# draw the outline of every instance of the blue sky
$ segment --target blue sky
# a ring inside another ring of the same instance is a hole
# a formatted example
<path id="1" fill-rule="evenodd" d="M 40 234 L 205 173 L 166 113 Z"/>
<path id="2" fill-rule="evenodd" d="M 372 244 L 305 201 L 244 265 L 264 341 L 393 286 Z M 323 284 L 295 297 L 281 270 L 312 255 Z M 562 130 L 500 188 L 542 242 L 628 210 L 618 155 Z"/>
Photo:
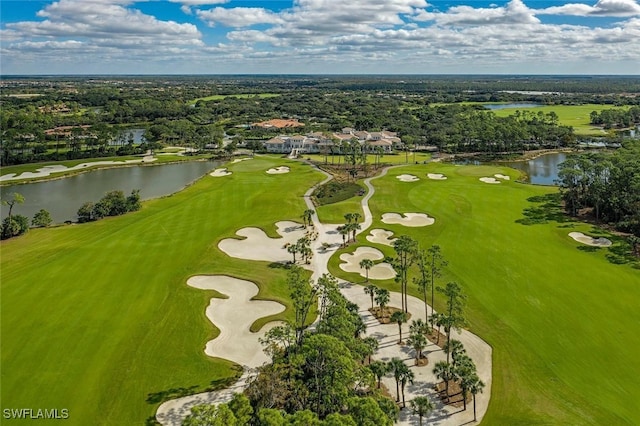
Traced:
<path id="1" fill-rule="evenodd" d="M 123 0 L 60 0 L 56 1 L 0 0 L 0 74 L 11 74 L 428 74 L 433 73 L 482 74 L 640 74 L 640 0 L 595 0 L 591 2 L 531 0 L 490 1 L 478 0 L 304 0 L 282 1 L 192 0 L 145 1 Z"/>

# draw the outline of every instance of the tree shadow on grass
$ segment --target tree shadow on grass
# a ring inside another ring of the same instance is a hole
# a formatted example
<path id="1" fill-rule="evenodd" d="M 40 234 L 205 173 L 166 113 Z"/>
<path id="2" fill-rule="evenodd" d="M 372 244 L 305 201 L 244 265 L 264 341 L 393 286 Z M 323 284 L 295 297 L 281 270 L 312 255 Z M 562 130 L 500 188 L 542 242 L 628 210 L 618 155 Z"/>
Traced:
<path id="1" fill-rule="evenodd" d="M 526 225 L 545 224 L 551 221 L 561 223 L 572 222 L 571 218 L 567 216 L 562 207 L 560 193 L 552 193 L 539 196 L 530 197 L 526 200 L 534 205 L 523 210 L 523 218 L 514 222 Z"/>
<path id="2" fill-rule="evenodd" d="M 158 404 L 170 400 L 202 392 L 209 392 L 223 389 L 228 387 L 237 381 L 239 376 L 242 372 L 242 367 L 239 367 L 239 371 L 234 376 L 211 381 L 206 389 L 201 389 L 199 385 L 194 385 L 187 387 L 179 387 L 148 394 L 146 400 L 147 404 Z"/>

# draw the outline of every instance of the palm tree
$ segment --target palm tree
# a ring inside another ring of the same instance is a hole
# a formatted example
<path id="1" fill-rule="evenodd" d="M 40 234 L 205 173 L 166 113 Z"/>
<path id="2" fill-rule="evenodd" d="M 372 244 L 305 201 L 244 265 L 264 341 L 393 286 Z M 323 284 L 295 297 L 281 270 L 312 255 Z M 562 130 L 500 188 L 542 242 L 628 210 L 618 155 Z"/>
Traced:
<path id="1" fill-rule="evenodd" d="M 374 265 L 374 261 L 370 259 L 362 259 L 359 264 L 360 268 L 365 269 L 366 273 L 366 280 L 368 283 L 369 279 L 368 277 L 369 271 Z M 366 289 L 365 287 L 365 291 L 366 293 Z"/>
<path id="2" fill-rule="evenodd" d="M 435 282 L 435 278 L 441 277 L 443 268 L 449 264 L 444 258 L 441 253 L 439 245 L 433 245 L 427 250 L 429 257 L 429 270 L 431 282 L 431 312 L 433 317 L 434 311 L 434 300 Z M 434 327 L 434 323 L 432 320 L 432 328 Z"/>
<path id="3" fill-rule="evenodd" d="M 311 226 L 313 222 L 313 214 L 316 212 L 312 209 L 306 209 L 303 213 L 302 217 L 304 222 L 305 228 L 307 225 Z"/>
<path id="4" fill-rule="evenodd" d="M 390 297 L 389 291 L 381 288 L 376 290 L 376 295 L 375 299 L 376 303 L 378 303 L 380 311 L 380 316 L 383 316 L 384 312 L 384 309 L 389 301 Z"/>
<path id="5" fill-rule="evenodd" d="M 417 319 L 412 321 L 411 325 L 410 326 L 410 331 L 413 333 L 421 334 L 425 334 L 427 331 L 427 324 L 420 318 Z"/>
<path id="6" fill-rule="evenodd" d="M 460 369 L 457 374 L 459 379 L 462 391 L 463 403 L 463 410 L 466 411 L 466 398 L 471 386 L 475 383 L 479 381 L 479 379 L 476 372 L 475 367 L 468 366 L 463 369 Z"/>
<path id="7" fill-rule="evenodd" d="M 340 226 L 337 228 L 338 232 L 342 237 L 343 242 L 342 247 L 346 247 L 346 237 L 349 233 L 349 228 L 348 230 L 347 225 L 343 225 L 345 226 Z"/>
<path id="8" fill-rule="evenodd" d="M 463 311 L 464 303 L 466 296 L 462 292 L 461 287 L 455 282 L 450 282 L 443 288 L 438 286 L 438 291 L 442 293 L 447 299 L 447 313 L 444 317 L 444 324 L 447 335 L 447 341 L 448 343 L 451 339 L 450 335 L 452 327 L 458 329 L 466 323 L 462 311 Z M 447 352 L 447 364 L 449 361 L 449 352 Z"/>
<path id="9" fill-rule="evenodd" d="M 385 362 L 377 360 L 369 364 L 369 368 L 377 379 L 377 386 L 379 390 L 381 386 L 381 378 L 385 375 L 390 371 L 389 364 Z"/>
<path id="10" fill-rule="evenodd" d="M 407 304 L 407 284 L 409 268 L 413 262 L 414 255 L 417 249 L 417 242 L 410 237 L 405 235 L 401 235 L 393 243 L 393 247 L 397 255 L 393 266 L 398 272 L 397 278 L 401 285 L 402 309 L 406 313 L 408 309 Z"/>
<path id="11" fill-rule="evenodd" d="M 366 349 L 366 353 L 365 353 L 368 359 L 368 362 L 371 363 L 371 357 L 379 347 L 379 344 L 377 339 L 373 337 L 365 337 L 362 341 L 363 344 Z M 359 336 L 360 332 L 358 332 Z"/>
<path id="12" fill-rule="evenodd" d="M 344 216 L 344 218 L 347 224 L 348 224 L 352 223 L 353 219 L 353 213 L 346 213 Z"/>
<path id="13" fill-rule="evenodd" d="M 358 223 L 360 218 L 362 217 L 360 213 L 356 212 L 354 213 L 352 213 L 352 218 L 354 223 Z"/>
<path id="14" fill-rule="evenodd" d="M 298 252 L 298 248 L 297 244 L 289 244 L 289 243 L 285 245 L 285 246 L 289 254 L 290 252 L 293 256 L 293 262 L 295 265 L 296 261 L 296 253 Z"/>
<path id="15" fill-rule="evenodd" d="M 430 317 L 430 318 L 432 325 L 432 330 L 434 330 L 433 325 L 437 326 L 437 339 L 436 344 L 439 344 L 440 331 L 442 326 L 444 325 L 444 317 L 442 314 L 438 313 L 433 313 Z"/>
<path id="16" fill-rule="evenodd" d="M 403 408 L 407 407 L 406 406 L 405 401 L 405 394 L 404 390 L 407 383 L 413 384 L 415 376 L 413 371 L 408 368 L 405 363 L 405 368 L 402 372 L 402 373 L 400 377 L 400 383 L 402 396 L 402 400 Z"/>
<path id="17" fill-rule="evenodd" d="M 404 362 L 400 358 L 394 357 L 389 363 L 389 370 L 394 376 L 396 383 L 396 387 L 397 395 L 396 402 L 400 402 L 400 381 L 403 376 L 408 368 Z"/>
<path id="18" fill-rule="evenodd" d="M 355 222 L 348 224 L 348 226 L 352 233 L 352 241 L 355 242 L 356 242 L 356 235 L 357 231 L 361 229 L 361 225 L 359 223 Z"/>
<path id="19" fill-rule="evenodd" d="M 424 348 L 425 348 L 427 344 L 427 340 L 423 333 L 412 332 L 406 343 L 415 350 L 416 354 L 416 365 L 422 357 L 422 352 Z"/>
<path id="20" fill-rule="evenodd" d="M 453 379 L 454 375 L 453 367 L 448 362 L 440 361 L 435 364 L 433 371 L 434 375 L 439 379 L 443 380 L 445 383 L 445 393 L 448 399 L 448 393 L 449 381 Z"/>
<path id="21" fill-rule="evenodd" d="M 469 392 L 471 392 L 473 396 L 474 410 L 474 422 L 477 421 L 476 414 L 476 394 L 481 393 L 483 393 L 482 392 L 485 385 L 478 377 L 477 381 L 474 381 L 469 384 Z"/>
<path id="22" fill-rule="evenodd" d="M 398 324 L 399 330 L 399 339 L 398 344 L 402 344 L 402 324 L 408 321 L 408 315 L 406 312 L 400 311 L 394 311 L 390 318 L 390 321 L 395 322 Z"/>
<path id="23" fill-rule="evenodd" d="M 370 284 L 364 287 L 364 293 L 370 295 L 371 301 L 371 308 L 373 311 L 374 305 L 374 298 L 378 289 L 379 288 L 372 284 Z"/>
<path id="24" fill-rule="evenodd" d="M 428 416 L 434 409 L 434 405 L 428 397 L 421 396 L 413 399 L 410 403 L 413 415 L 419 415 L 419 426 L 422 426 L 422 418 Z"/>
<path id="25" fill-rule="evenodd" d="M 466 355 L 466 351 L 462 343 L 458 340 L 453 340 L 449 341 L 444 345 L 444 349 L 446 353 L 451 353 L 453 367 L 455 368 L 458 362 L 465 353 Z"/>

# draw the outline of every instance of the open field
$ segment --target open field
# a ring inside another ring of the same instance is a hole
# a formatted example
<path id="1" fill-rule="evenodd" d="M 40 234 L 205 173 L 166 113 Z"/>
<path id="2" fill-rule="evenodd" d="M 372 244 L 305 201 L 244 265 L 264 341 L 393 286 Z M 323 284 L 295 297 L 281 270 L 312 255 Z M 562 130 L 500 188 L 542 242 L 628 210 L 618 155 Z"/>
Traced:
<path id="1" fill-rule="evenodd" d="M 640 271 L 627 264 L 611 263 L 624 260 L 618 255 L 622 244 L 619 238 L 598 231 L 588 225 L 564 220 L 558 210 L 545 204 L 556 189 L 515 183 L 516 171 L 508 168 L 485 166 L 458 166 L 434 163 L 391 169 L 386 177 L 372 181 L 377 190 L 370 203 L 374 221 L 372 227 L 393 230 L 394 236 L 412 235 L 424 247 L 439 243 L 449 264 L 440 285 L 450 281 L 458 281 L 468 295 L 467 316 L 472 331 L 490 343 L 494 350 L 493 394 L 484 424 L 550 424 L 565 425 L 640 424 L 640 413 L 637 409 L 640 392 L 636 377 L 640 376 L 640 346 L 636 334 L 640 316 L 637 305 Z M 436 218 L 435 224 L 421 229 L 381 223 L 380 216 L 388 212 L 424 212 Z M 387 255 L 394 255 L 392 247 L 371 244 L 361 234 L 356 244 L 338 252 L 330 261 L 330 272 L 362 283 L 363 277 L 340 270 L 338 256 L 359 246 L 374 246 Z M 612 249 L 586 247 L 567 236 L 572 231 L 605 236 L 613 241 Z M 497 173 L 510 175 L 512 179 L 492 186 L 477 180 Z M 419 182 L 401 183 L 395 177 L 401 174 L 412 174 L 421 177 Z M 449 178 L 445 181 L 423 179 L 427 173 L 443 173 Z M 398 289 L 393 280 L 377 282 L 390 289 Z M 445 307 L 442 299 L 436 298 L 436 310 Z M 410 284 L 412 294 L 418 295 L 415 285 Z M 530 208 L 527 218 L 522 212 Z"/>
<path id="2" fill-rule="evenodd" d="M 194 104 L 200 101 L 204 101 L 221 100 L 227 98 L 249 99 L 250 98 L 271 98 L 280 96 L 280 94 L 274 93 L 259 93 L 257 94 L 240 94 L 218 95 L 213 95 L 205 97 L 195 99 L 188 102 L 190 104 Z"/>
<path id="3" fill-rule="evenodd" d="M 185 190 L 170 197 L 144 202 L 141 211 L 88 224 L 31 230 L 26 236 L 1 242 L 1 261 L 2 407 L 67 408 L 73 424 L 139 425 L 155 413 L 157 406 L 164 400 L 228 383 L 238 373 L 230 362 L 205 356 L 204 344 L 218 334 L 204 314 L 213 293 L 190 288 L 185 284 L 189 277 L 198 274 L 226 274 L 254 282 L 261 288 L 257 298 L 276 300 L 290 307 L 284 269 L 269 267 L 268 262 L 249 262 L 228 257 L 216 247 L 220 239 L 232 237 L 243 226 L 259 226 L 275 238 L 275 222 L 281 220 L 301 221 L 299 216 L 305 207 L 301 193 L 323 177 L 308 166 L 280 159 L 258 158 L 227 166 L 234 174 L 221 178 L 205 177 Z M 265 173 L 268 168 L 289 165 L 292 173 L 271 176 Z M 272 318 L 285 319 L 291 314 L 288 309 Z M 253 325 L 257 328 L 267 320 L 263 319 Z"/>
<path id="4" fill-rule="evenodd" d="M 408 156 L 403 152 L 399 152 L 395 154 L 386 154 L 381 156 L 380 163 L 391 164 L 403 164 L 419 162 L 420 163 L 431 159 L 431 153 L 416 152 L 416 153 L 409 152 Z M 320 154 L 304 154 L 303 159 L 310 159 L 317 162 L 324 163 L 324 155 Z M 342 164 L 345 157 L 336 155 L 332 161 L 332 155 L 327 155 L 327 164 Z M 372 154 L 367 154 L 367 163 L 371 166 L 376 163 L 376 156 Z"/>

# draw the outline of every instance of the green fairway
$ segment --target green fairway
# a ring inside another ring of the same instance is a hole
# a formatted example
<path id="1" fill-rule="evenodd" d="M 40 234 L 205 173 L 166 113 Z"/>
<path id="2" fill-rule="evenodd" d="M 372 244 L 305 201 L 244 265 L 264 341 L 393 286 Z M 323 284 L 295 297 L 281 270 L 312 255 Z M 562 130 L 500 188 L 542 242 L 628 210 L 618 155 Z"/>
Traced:
<path id="1" fill-rule="evenodd" d="M 493 346 L 493 389 L 489 410 L 483 424 L 494 425 L 539 424 L 569 425 L 640 424 L 640 413 L 637 409 L 640 393 L 637 379 L 640 375 L 640 344 L 637 338 L 637 326 L 640 322 L 640 310 L 637 303 L 640 280 L 640 271 L 627 264 L 614 264 L 607 259 L 619 260 L 620 238 L 607 235 L 614 243 L 611 249 L 591 249 L 568 238 L 568 232 L 577 231 L 594 234 L 598 231 L 586 224 L 553 221 L 560 216 L 546 197 L 556 192 L 555 188 L 531 186 L 514 182 L 517 172 L 512 169 L 487 166 L 460 166 L 435 164 L 403 167 L 390 170 L 388 176 L 372 181 L 377 191 L 370 203 L 374 219 L 373 228 L 391 229 L 397 235 L 410 234 L 424 247 L 439 243 L 449 264 L 439 285 L 455 280 L 460 283 L 468 295 L 467 316 L 472 330 Z M 421 228 L 409 228 L 381 223 L 380 216 L 387 212 L 424 212 L 437 219 L 434 225 Z M 483 184 L 478 178 L 496 173 L 509 174 L 512 179 L 497 185 Z M 395 176 L 405 173 L 414 174 L 422 179 L 413 183 L 399 183 Z M 346 277 L 338 267 L 338 257 L 342 250 L 330 260 L 330 272 Z M 427 179 L 426 172 L 446 174 L 448 180 L 438 181 Z M 345 249 L 351 253 L 357 245 L 370 245 L 362 234 L 358 244 Z M 381 284 L 396 290 L 397 285 L 390 280 Z M 391 247 L 379 246 L 388 256 L 393 254 Z M 442 300 L 436 299 L 436 309 L 444 307 Z M 351 279 L 362 281 L 361 276 L 349 275 Z M 417 289 L 411 284 L 413 294 L 418 295 Z M 526 219 L 522 212 L 529 208 Z"/>
<path id="2" fill-rule="evenodd" d="M 385 154 L 380 157 L 380 164 L 412 164 L 416 162 L 422 163 L 431 159 L 431 154 L 422 152 L 409 152 L 408 154 L 399 151 L 392 154 Z M 338 165 L 343 163 L 344 157 L 336 155 L 332 159 L 332 155 L 327 155 L 327 164 L 331 165 L 334 164 Z M 303 157 L 320 163 L 324 163 L 325 157 L 321 154 L 304 154 Z M 372 168 L 375 163 L 377 157 L 372 154 L 367 154 L 367 162 Z"/>
<path id="3" fill-rule="evenodd" d="M 255 94 L 240 94 L 218 95 L 213 95 L 199 98 L 192 100 L 187 103 L 194 104 L 200 101 L 204 101 L 221 100 L 227 98 L 247 99 L 254 98 L 271 98 L 280 96 L 280 94 L 274 93 L 259 93 Z"/>
<path id="4" fill-rule="evenodd" d="M 187 189 L 172 196 L 145 202 L 141 211 L 88 224 L 31 230 L 26 236 L 1 242 L 1 299 L 2 369 L 1 392 L 3 408 L 67 409 L 73 425 L 141 425 L 154 414 L 159 403 L 177 396 L 227 384 L 238 372 L 229 362 L 204 356 L 204 345 L 218 333 L 204 315 L 212 293 L 189 288 L 186 279 L 193 274 L 228 274 L 255 282 L 261 288 L 258 297 L 279 301 L 289 307 L 284 271 L 265 262 L 251 262 L 230 258 L 217 249 L 219 239 L 231 237 L 243 226 L 259 226 L 275 237 L 275 221 L 298 220 L 305 207 L 301 194 L 324 177 L 306 165 L 280 159 L 258 158 L 227 166 L 234 174 L 221 178 L 205 177 Z M 290 166 L 291 174 L 267 175 L 266 169 L 281 165 Z M 288 309 L 275 318 L 288 318 Z"/>

